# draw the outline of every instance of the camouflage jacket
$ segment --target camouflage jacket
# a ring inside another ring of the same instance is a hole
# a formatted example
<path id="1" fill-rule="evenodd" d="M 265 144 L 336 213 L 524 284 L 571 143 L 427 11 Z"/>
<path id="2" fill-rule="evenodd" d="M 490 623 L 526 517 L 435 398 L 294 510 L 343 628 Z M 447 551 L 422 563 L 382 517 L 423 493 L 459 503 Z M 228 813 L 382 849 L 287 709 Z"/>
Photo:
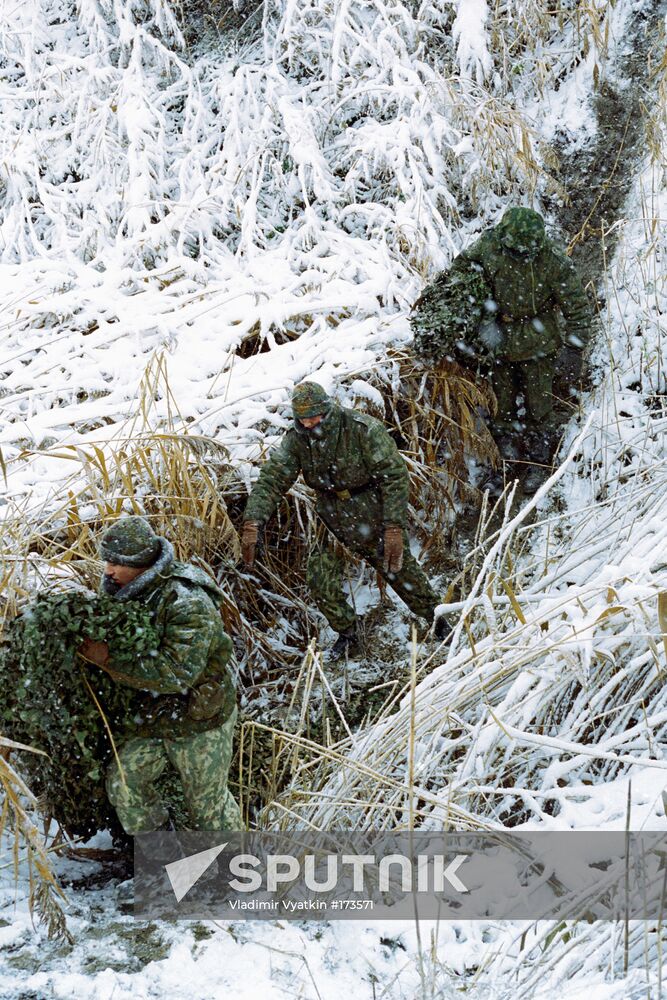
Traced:
<path id="1" fill-rule="evenodd" d="M 222 595 L 218 587 L 204 571 L 192 565 L 175 561 L 171 544 L 162 538 L 162 552 L 156 563 L 112 595 L 119 601 L 139 600 L 150 610 L 160 638 L 159 646 L 152 655 L 137 660 L 130 672 L 125 664 L 122 669 L 114 667 L 112 648 L 106 670 L 114 679 L 146 693 L 138 699 L 135 719 L 128 720 L 126 736 L 147 736 L 167 738 L 193 735 L 222 725 L 232 713 L 236 703 L 233 680 L 228 666 L 233 650 L 230 638 L 224 631 L 219 611 Z"/>
<path id="2" fill-rule="evenodd" d="M 409 490 L 409 479 L 406 465 L 394 442 L 380 421 L 368 415 L 334 404 L 322 423 L 313 431 L 307 431 L 296 421 L 264 465 L 246 506 L 245 519 L 264 523 L 271 517 L 279 500 L 293 484 L 301 472 L 307 485 L 326 497 L 333 491 L 357 493 L 365 490 L 374 491 L 380 500 L 383 524 L 407 525 Z"/>
<path id="3" fill-rule="evenodd" d="M 572 263 L 551 240 L 546 239 L 539 253 L 530 259 L 511 253 L 501 243 L 497 227 L 488 231 L 454 260 L 449 270 L 440 274 L 415 303 L 411 319 L 416 354 L 431 362 L 452 355 L 466 363 L 491 356 L 512 362 L 553 355 L 563 344 L 582 349 L 588 340 L 592 318 L 590 304 Z"/>
<path id="4" fill-rule="evenodd" d="M 495 311 L 482 321 L 480 335 L 485 342 L 494 344 L 496 356 L 512 362 L 553 354 L 564 344 L 582 349 L 588 340 L 592 318 L 590 304 L 573 264 L 551 240 L 546 239 L 540 252 L 532 259 L 511 253 L 501 245 L 496 229 L 491 229 L 454 261 L 450 273 L 457 274 L 468 271 L 476 265 L 481 266 L 491 289 Z M 564 327 L 559 318 L 559 310 L 564 320 Z"/>

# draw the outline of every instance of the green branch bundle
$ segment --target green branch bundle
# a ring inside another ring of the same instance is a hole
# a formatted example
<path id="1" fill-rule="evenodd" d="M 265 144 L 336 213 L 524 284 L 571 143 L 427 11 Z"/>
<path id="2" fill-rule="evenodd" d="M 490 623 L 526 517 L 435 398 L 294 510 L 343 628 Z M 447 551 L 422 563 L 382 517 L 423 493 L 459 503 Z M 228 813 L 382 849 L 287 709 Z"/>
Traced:
<path id="1" fill-rule="evenodd" d="M 414 305 L 410 318 L 411 327 L 414 335 L 413 348 L 417 357 L 427 364 L 436 364 L 445 359 L 450 358 L 473 368 L 479 359 L 488 353 L 479 329 L 484 319 L 488 319 L 491 302 L 491 289 L 480 267 L 474 263 L 442 272 L 428 285 Z"/>
<path id="2" fill-rule="evenodd" d="M 118 822 L 105 794 L 103 774 L 114 753 L 110 734 L 117 744 L 134 716 L 140 693 L 112 679 L 99 668 L 83 660 L 77 651 L 84 639 L 107 642 L 113 652 L 114 666 L 131 665 L 138 657 L 149 655 L 158 647 L 158 638 L 148 611 L 138 602 L 121 603 L 109 597 L 75 591 L 42 595 L 22 614 L 5 627 L 0 644 L 0 732 L 10 738 L 46 751 L 48 759 L 32 754 L 21 755 L 20 770 L 48 814 L 54 816 L 70 836 L 88 836 L 105 827 L 119 832 Z"/>

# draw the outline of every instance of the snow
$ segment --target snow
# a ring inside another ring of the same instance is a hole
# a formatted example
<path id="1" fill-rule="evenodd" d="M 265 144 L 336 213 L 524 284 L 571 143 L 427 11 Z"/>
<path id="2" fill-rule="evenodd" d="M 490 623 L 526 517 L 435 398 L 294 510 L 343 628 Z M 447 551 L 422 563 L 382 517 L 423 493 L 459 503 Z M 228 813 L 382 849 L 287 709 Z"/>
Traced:
<path id="1" fill-rule="evenodd" d="M 312 376 L 345 401 L 383 407 L 372 373 L 389 369 L 388 353 L 409 343 L 408 310 L 426 280 L 510 204 L 546 184 L 524 153 L 558 137 L 568 152 L 585 148 L 597 127 L 590 100 L 594 67 L 605 65 L 601 33 L 592 32 L 585 52 L 573 18 L 544 30 L 544 4 L 509 4 L 501 33 L 486 0 L 426 5 L 416 15 L 402 3 L 282 3 L 266 9 L 263 31 L 233 51 L 186 53 L 168 3 L 150 0 L 143 25 L 133 5 L 1 0 L 0 203 L 0 447 L 8 470 L 0 517 L 49 515 L 80 476 L 66 447 L 108 449 L 132 427 L 148 363 L 162 357 L 179 416 L 171 419 L 166 391 L 151 399 L 150 425 L 209 435 L 226 446 L 247 488 L 261 456 L 287 425 L 289 392 L 297 381 Z M 473 656 L 463 630 L 418 686 L 416 782 L 426 804 L 424 825 L 518 822 L 523 829 L 624 829 L 630 795 L 633 828 L 667 830 L 663 801 L 667 698 L 655 681 L 666 669 L 656 600 L 667 588 L 663 327 L 665 175 L 646 155 L 623 213 L 619 245 L 605 277 L 606 303 L 594 359 L 598 382 L 569 426 L 561 455 L 571 457 L 536 500 L 537 521 L 510 520 L 467 600 L 477 639 Z M 570 942 L 555 928 L 484 924 L 275 924 L 139 925 L 120 912 L 113 887 L 68 893 L 73 948 L 48 942 L 28 917 L 25 878 L 16 892 L 6 870 L 0 892 L 0 995 L 76 998 L 267 996 L 413 998 L 433 983 L 433 995 L 524 996 L 600 1000 L 645 996 L 655 987 L 657 959 L 635 927 L 628 976 L 617 928 L 576 928 Z M 369 789 L 353 768 L 389 742 L 402 752 L 410 729 L 407 699 L 396 714 L 357 736 L 346 766 L 324 774 L 319 791 L 377 803 L 376 822 L 387 822 L 390 786 Z M 628 17 L 642 5 L 619 0 L 606 19 L 609 64 L 624 46 Z M 309 822 L 335 822 L 328 799 L 306 796 L 299 807 Z M 504 574 L 508 552 L 514 566 L 511 582 L 525 625 L 490 574 Z M 372 607 L 378 593 L 361 577 L 354 585 L 357 606 Z M 391 618 L 396 643 L 405 642 L 409 628 L 396 607 Z M 451 721 L 465 731 L 465 753 L 452 755 Z M 237 349 L 255 335 L 263 351 L 243 358 Z M 377 773 L 395 779 L 394 766 L 378 760 Z M 440 47 L 429 61 L 422 38 Z M 591 17 L 605 13 L 597 1 L 586 6 Z M 518 70 L 506 77 L 507 51 Z M 513 135 L 510 155 L 498 152 Z M 93 520 L 92 503 L 78 513 Z"/>
<path id="2" fill-rule="evenodd" d="M 217 1000 L 231 991 L 240 998 L 281 998 L 290 993 L 306 998 L 332 1000 L 345 992 L 370 999 L 375 989 L 390 988 L 394 997 L 413 997 L 419 985 L 419 972 L 412 954 L 416 945 L 414 925 L 405 921 L 389 925 L 356 922 L 320 925 L 279 922 L 136 923 L 133 918 L 119 913 L 114 889 L 75 894 L 69 924 L 78 939 L 73 947 L 55 946 L 34 932 L 22 907 L 0 937 L 6 959 L 0 973 L 0 996 L 12 996 L 17 986 L 14 954 L 19 953 L 23 962 L 19 988 L 27 994 L 71 1000 L 165 996 L 187 1000 L 194 996 L 203 1000 Z M 450 967 L 459 975 L 474 962 L 490 932 L 472 928 L 424 924 L 421 931 L 425 939 L 434 934 L 447 950 Z M 5 899 L 11 890 L 2 891 Z"/>
<path id="3" fill-rule="evenodd" d="M 481 84 L 489 72 L 492 65 L 492 60 L 488 48 L 488 42 L 485 27 L 488 16 L 488 6 L 486 0 L 458 0 L 456 17 L 452 28 L 454 40 L 457 44 L 457 56 L 462 72 L 466 74 L 473 70 L 477 82 Z"/>

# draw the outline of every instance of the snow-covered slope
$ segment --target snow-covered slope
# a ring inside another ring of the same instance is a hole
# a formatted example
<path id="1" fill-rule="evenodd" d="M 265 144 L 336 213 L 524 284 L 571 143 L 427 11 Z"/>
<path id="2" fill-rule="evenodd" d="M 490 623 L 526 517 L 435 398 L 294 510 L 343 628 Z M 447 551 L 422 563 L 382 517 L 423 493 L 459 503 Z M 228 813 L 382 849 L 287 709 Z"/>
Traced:
<path id="1" fill-rule="evenodd" d="M 153 400 L 150 423 L 210 435 L 225 445 L 247 479 L 253 462 L 285 425 L 285 404 L 292 384 L 311 373 L 345 397 L 347 383 L 387 364 L 387 350 L 409 341 L 407 311 L 425 279 L 512 201 L 559 197 L 549 141 L 575 151 L 593 140 L 592 81 L 612 72 L 630 17 L 653 5 L 629 0 L 565 4 L 454 0 L 434 3 L 267 3 L 247 34 L 215 51 L 182 48 L 177 20 L 164 0 L 118 5 L 96 0 L 3 0 L 0 4 L 0 163 L 1 427 L 6 517 L 48 517 L 73 485 L 66 445 L 107 445 L 134 416 L 145 368 L 157 351 L 165 353 L 169 388 Z M 571 422 L 562 454 L 571 458 L 538 500 L 535 521 L 526 510 L 471 559 L 484 566 L 465 602 L 475 646 L 462 628 L 451 651 L 436 653 L 416 693 L 416 781 L 425 806 L 419 822 L 436 826 L 456 809 L 458 821 L 566 828 L 618 828 L 625 820 L 630 779 L 633 826 L 664 830 L 665 653 L 657 613 L 658 593 L 667 590 L 664 373 L 661 324 L 665 309 L 664 103 L 654 100 L 653 153 L 637 164 L 637 183 L 618 225 L 620 241 L 600 287 L 606 303 L 594 359 L 599 381 Z M 71 894 L 72 951 L 33 937 L 24 905 L 3 888 L 1 996 L 77 997 L 266 995 L 400 997 L 455 995 L 459 987 L 482 996 L 640 997 L 659 973 L 655 933 L 633 929 L 626 977 L 616 928 L 534 929 L 506 926 L 276 927 L 138 928 L 116 914 L 112 890 Z M 386 825 L 391 807 L 406 803 L 410 709 L 407 701 L 370 731 L 357 734 L 346 765 L 322 768 L 290 806 L 316 825 L 351 819 Z M 353 765 L 361 757 L 376 770 L 373 782 Z M 322 788 L 349 803 L 322 806 Z"/>
<path id="2" fill-rule="evenodd" d="M 601 18 L 604 4 L 568 5 L 555 17 L 547 4 L 515 4 L 492 15 L 485 3 L 345 3 L 336 11 L 325 1 L 265 5 L 262 30 L 252 18 L 249 29 L 215 54 L 182 49 L 179 28 L 166 0 L 130 5 L 60 0 L 2 1 L 0 48 L 5 69 L 0 112 L 0 302 L 3 320 L 0 362 L 3 415 L 0 444 L 7 462 L 23 448 L 45 452 L 54 445 L 105 441 L 136 408 L 139 385 L 152 353 L 166 351 L 170 386 L 188 430 L 216 436 L 241 463 L 258 456 L 284 424 L 281 409 L 294 382 L 314 373 L 331 388 L 350 374 L 369 372 L 409 336 L 406 314 L 427 273 L 441 266 L 512 198 L 522 198 L 548 175 L 530 116 L 547 83 L 573 71 L 583 87 L 606 47 L 617 45 L 625 13 L 613 15 L 610 41 L 591 30 Z M 59 460 L 31 455 L 28 464 L 11 465 L 11 493 L 42 493 L 64 476 Z M 155 421 L 167 419 L 167 400 L 156 400 Z"/>

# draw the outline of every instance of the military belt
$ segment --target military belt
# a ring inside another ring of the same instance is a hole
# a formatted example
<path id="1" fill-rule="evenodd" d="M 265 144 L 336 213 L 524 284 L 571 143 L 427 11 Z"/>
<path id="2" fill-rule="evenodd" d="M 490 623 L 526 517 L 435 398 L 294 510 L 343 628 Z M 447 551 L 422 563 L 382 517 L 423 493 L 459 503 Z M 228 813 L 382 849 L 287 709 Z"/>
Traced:
<path id="1" fill-rule="evenodd" d="M 339 490 L 333 489 L 321 490 L 322 493 L 331 496 L 335 496 L 342 501 L 346 501 L 370 488 L 372 484 L 370 483 L 356 488 Z"/>

